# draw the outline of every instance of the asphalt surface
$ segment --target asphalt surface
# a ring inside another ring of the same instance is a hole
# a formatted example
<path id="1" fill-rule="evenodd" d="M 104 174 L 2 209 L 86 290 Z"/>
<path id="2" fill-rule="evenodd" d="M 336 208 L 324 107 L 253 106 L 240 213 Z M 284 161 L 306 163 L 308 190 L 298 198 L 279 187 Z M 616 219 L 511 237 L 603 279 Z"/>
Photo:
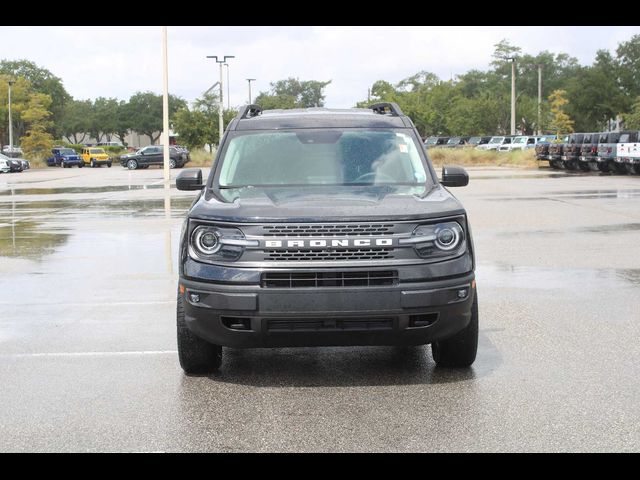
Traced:
<path id="1" fill-rule="evenodd" d="M 638 451 L 640 447 L 640 177 L 563 173 L 548 170 L 470 169 L 471 185 L 454 190 L 469 211 L 477 253 L 477 275 L 480 310 L 480 345 L 476 363 L 467 372 L 435 368 L 428 346 L 405 349 L 380 347 L 226 350 L 221 371 L 212 377 L 186 377 L 178 365 L 175 336 L 178 232 L 194 193 L 172 191 L 165 201 L 160 168 L 130 172 L 116 166 L 110 169 L 47 169 L 0 175 L 0 451 Z"/>

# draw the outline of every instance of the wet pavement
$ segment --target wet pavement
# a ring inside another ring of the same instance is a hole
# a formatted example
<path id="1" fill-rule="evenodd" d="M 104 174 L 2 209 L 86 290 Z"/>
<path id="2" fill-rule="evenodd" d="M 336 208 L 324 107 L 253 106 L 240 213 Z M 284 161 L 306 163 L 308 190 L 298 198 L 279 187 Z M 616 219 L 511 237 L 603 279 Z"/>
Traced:
<path id="1" fill-rule="evenodd" d="M 221 372 L 211 377 L 185 377 L 178 364 L 175 341 L 175 301 L 178 239 L 183 217 L 195 194 L 172 190 L 166 199 L 160 168 L 131 172 L 118 169 L 47 169 L 0 176 L 0 451 L 638 451 L 640 447 L 640 307 L 640 177 L 592 175 L 567 175 L 549 170 L 470 168 L 471 184 L 464 189 L 452 189 L 467 206 L 475 239 L 481 329 L 478 359 L 470 371 L 436 369 L 427 348 L 310 348 L 226 351 Z"/>

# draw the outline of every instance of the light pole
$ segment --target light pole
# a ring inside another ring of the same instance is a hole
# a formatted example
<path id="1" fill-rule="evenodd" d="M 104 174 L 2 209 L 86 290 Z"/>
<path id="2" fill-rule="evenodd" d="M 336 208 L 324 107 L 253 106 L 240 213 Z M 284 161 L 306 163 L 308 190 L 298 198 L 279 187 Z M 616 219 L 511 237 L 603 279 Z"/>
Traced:
<path id="1" fill-rule="evenodd" d="M 542 70 L 543 64 L 536 64 L 538 71 L 538 94 L 537 117 L 537 134 L 541 136 L 541 112 L 542 90 Z"/>
<path id="2" fill-rule="evenodd" d="M 541 126 L 541 113 L 542 91 L 542 72 L 543 64 L 538 63 L 536 64 L 527 64 L 524 66 L 531 67 L 536 67 L 538 71 L 538 91 L 537 112 L 537 135 L 542 135 Z"/>
<path id="3" fill-rule="evenodd" d="M 220 90 L 219 113 L 219 146 L 222 139 L 224 131 L 223 118 L 223 111 L 224 107 L 223 98 L 223 93 L 224 89 L 223 82 L 223 66 L 228 58 L 235 58 L 234 56 L 230 56 L 224 55 L 222 60 L 218 60 L 218 56 L 207 56 L 207 58 L 214 58 L 216 62 L 220 65 Z"/>
<path id="4" fill-rule="evenodd" d="M 516 57 L 508 57 L 505 59 L 511 61 L 512 65 L 511 82 L 511 111 L 510 134 L 515 136 L 516 114 L 516 108 L 515 85 L 515 67 Z"/>
<path id="5" fill-rule="evenodd" d="M 227 109 L 230 109 L 230 90 L 229 71 L 229 64 L 227 63 L 223 64 L 227 67 Z"/>
<path id="6" fill-rule="evenodd" d="M 251 88 L 251 82 L 257 80 L 253 78 L 247 78 L 248 86 L 249 99 L 249 103 L 250 105 L 252 101 Z"/>
<path id="7" fill-rule="evenodd" d="M 10 156 L 13 152 L 13 139 L 12 118 L 11 101 L 12 85 L 15 84 L 15 80 L 11 79 L 8 82 L 8 109 L 9 131 L 9 146 L 10 148 L 9 150 Z"/>

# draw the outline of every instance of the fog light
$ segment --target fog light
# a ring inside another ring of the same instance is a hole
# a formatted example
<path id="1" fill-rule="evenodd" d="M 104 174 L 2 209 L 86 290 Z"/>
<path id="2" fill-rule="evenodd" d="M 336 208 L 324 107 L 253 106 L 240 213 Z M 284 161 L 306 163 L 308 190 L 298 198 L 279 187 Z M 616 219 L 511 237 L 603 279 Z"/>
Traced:
<path id="1" fill-rule="evenodd" d="M 190 298 L 191 302 L 196 303 L 198 303 L 200 300 L 200 298 L 198 294 L 191 293 L 190 296 Z"/>
<path id="2" fill-rule="evenodd" d="M 459 291 L 458 289 L 457 295 L 459 299 L 463 299 L 467 297 L 468 291 L 467 289 L 460 289 Z"/>

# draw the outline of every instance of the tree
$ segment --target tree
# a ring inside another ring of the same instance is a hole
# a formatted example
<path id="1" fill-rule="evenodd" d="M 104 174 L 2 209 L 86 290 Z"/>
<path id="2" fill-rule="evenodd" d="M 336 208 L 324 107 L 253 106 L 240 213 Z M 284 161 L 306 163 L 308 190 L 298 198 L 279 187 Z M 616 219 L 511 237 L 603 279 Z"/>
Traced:
<path id="1" fill-rule="evenodd" d="M 617 58 L 617 62 L 619 66 L 618 75 L 622 86 L 628 98 L 628 104 L 631 105 L 631 99 L 634 99 L 640 95 L 640 35 L 634 35 L 631 39 L 625 42 L 621 42 L 616 50 Z"/>
<path id="2" fill-rule="evenodd" d="M 49 127 L 50 133 L 54 133 L 57 136 L 61 135 L 57 128 L 62 118 L 65 104 L 71 97 L 64 87 L 61 79 L 48 70 L 37 65 L 33 62 L 25 59 L 19 60 L 4 60 L 0 61 L 0 74 L 5 74 L 17 78 L 21 77 L 29 81 L 31 86 L 34 91 L 49 95 L 51 99 L 51 104 L 48 108 L 52 113 L 51 117 L 52 121 Z"/>
<path id="3" fill-rule="evenodd" d="M 11 79 L 15 81 L 12 87 L 12 117 L 14 141 L 25 133 L 25 126 L 21 116 L 29 101 L 29 97 L 33 90 L 29 81 L 22 77 L 11 77 L 7 75 L 0 75 L 0 118 L 2 122 L 0 129 L 0 143 L 3 145 L 8 143 L 9 134 L 8 129 L 8 91 L 9 87 L 8 82 Z"/>
<path id="4" fill-rule="evenodd" d="M 174 130 L 180 135 L 180 142 L 193 149 L 202 147 L 206 144 L 213 145 L 219 143 L 219 123 L 218 96 L 214 94 L 208 94 L 196 99 L 191 110 L 187 106 L 175 113 L 173 123 Z M 223 110 L 223 117 L 225 126 L 237 115 L 237 111 L 233 110 Z"/>
<path id="5" fill-rule="evenodd" d="M 290 77 L 290 78 L 270 83 L 270 90 L 267 92 L 260 92 L 254 101 L 264 109 L 296 108 L 320 107 L 324 106 L 324 100 L 325 96 L 323 91 L 326 86 L 331 83 L 331 80 L 325 82 L 312 80 L 308 81 L 300 81 L 299 79 Z"/>
<path id="6" fill-rule="evenodd" d="M 574 122 L 565 112 L 563 107 L 569 103 L 566 97 L 566 90 L 554 90 L 548 99 L 550 104 L 550 112 L 552 117 L 550 123 L 550 129 L 557 133 L 558 137 L 565 134 L 570 133 L 574 131 L 573 126 Z"/>
<path id="7" fill-rule="evenodd" d="M 82 143 L 85 139 L 91 127 L 93 111 L 93 106 L 91 100 L 78 101 L 80 100 L 70 100 L 65 105 L 61 122 L 60 123 L 60 130 L 65 137 L 71 140 L 76 144 Z"/>
<path id="8" fill-rule="evenodd" d="M 128 111 L 131 129 L 148 136 L 152 144 L 156 142 L 160 136 L 163 128 L 162 107 L 162 95 L 157 95 L 152 92 L 148 91 L 146 92 L 138 92 L 129 99 L 128 106 Z M 183 99 L 169 94 L 169 114 L 170 119 L 178 109 L 186 107 L 186 103 Z"/>
<path id="9" fill-rule="evenodd" d="M 92 108 L 93 110 L 89 126 L 89 131 L 92 137 L 100 143 L 105 135 L 108 142 L 111 136 L 118 128 L 118 114 L 119 104 L 118 99 L 99 97 L 95 99 Z M 162 109 L 159 114 L 162 115 Z M 159 121 L 162 122 L 161 116 Z"/>
<path id="10" fill-rule="evenodd" d="M 47 128 L 53 123 L 49 119 L 52 115 L 49 109 L 52 102 L 50 95 L 39 93 L 32 93 L 29 98 L 29 102 L 22 113 L 22 119 L 28 127 L 25 136 L 21 137 L 21 144 L 24 154 L 32 158 L 41 157 L 47 153 L 53 146 L 53 136 L 47 132 Z"/>
<path id="11" fill-rule="evenodd" d="M 623 115 L 624 124 L 626 129 L 635 130 L 640 130 L 640 97 L 637 97 L 635 101 L 632 106 L 630 113 Z"/>
<path id="12" fill-rule="evenodd" d="M 131 111 L 130 105 L 125 101 L 120 101 L 117 106 L 116 113 L 116 119 L 114 128 L 113 132 L 123 145 L 127 145 L 126 141 L 126 137 L 130 129 L 132 128 L 131 115 L 130 111 Z"/>

